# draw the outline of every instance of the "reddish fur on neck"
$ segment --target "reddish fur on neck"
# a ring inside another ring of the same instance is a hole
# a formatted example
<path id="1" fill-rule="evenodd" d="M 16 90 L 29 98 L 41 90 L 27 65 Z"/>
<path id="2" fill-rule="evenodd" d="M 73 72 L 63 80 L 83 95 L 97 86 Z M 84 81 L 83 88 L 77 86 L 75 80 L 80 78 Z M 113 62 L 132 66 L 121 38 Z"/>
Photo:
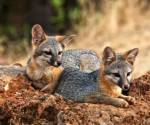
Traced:
<path id="1" fill-rule="evenodd" d="M 121 93 L 121 88 L 114 83 L 105 78 L 104 72 L 104 68 L 106 67 L 103 66 L 99 66 L 101 67 L 100 70 L 100 74 L 99 78 L 100 76 L 99 80 L 100 78 L 99 84 L 100 88 L 100 92 L 102 90 L 104 93 L 105 94 L 109 96 L 116 97 L 118 97 Z"/>

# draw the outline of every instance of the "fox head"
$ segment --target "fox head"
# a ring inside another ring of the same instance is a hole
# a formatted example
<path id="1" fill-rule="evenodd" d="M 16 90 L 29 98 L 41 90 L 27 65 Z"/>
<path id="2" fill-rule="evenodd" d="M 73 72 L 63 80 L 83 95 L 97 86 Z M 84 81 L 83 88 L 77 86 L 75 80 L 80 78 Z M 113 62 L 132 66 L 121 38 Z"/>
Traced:
<path id="1" fill-rule="evenodd" d="M 123 91 L 128 91 L 130 87 L 131 76 L 133 71 L 133 66 L 135 59 L 138 54 L 139 51 L 138 48 L 135 48 L 126 52 L 123 54 L 116 54 L 113 50 L 112 48 L 108 47 L 106 47 L 103 52 L 103 60 L 102 58 L 104 66 L 103 72 L 105 79 L 106 79 L 112 83 L 118 85 L 122 90 Z"/>
<path id="2" fill-rule="evenodd" d="M 37 60 L 40 65 L 49 65 L 54 66 L 56 67 L 61 65 L 62 53 L 64 49 L 72 39 L 73 39 L 74 35 L 68 36 L 47 36 L 44 31 L 42 27 L 38 24 L 37 24 L 32 27 L 32 44 L 33 54 L 33 58 Z"/>

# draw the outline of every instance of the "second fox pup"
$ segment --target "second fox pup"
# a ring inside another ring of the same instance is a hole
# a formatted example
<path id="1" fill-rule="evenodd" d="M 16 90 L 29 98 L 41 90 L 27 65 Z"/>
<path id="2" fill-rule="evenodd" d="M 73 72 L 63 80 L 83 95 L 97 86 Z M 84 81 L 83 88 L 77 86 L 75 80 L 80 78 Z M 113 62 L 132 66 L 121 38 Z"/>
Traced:
<path id="1" fill-rule="evenodd" d="M 49 85 L 49 92 L 52 93 L 57 84 L 56 84 L 59 77 L 63 69 L 60 65 L 61 65 L 62 57 L 62 53 L 64 49 L 65 46 L 72 40 L 73 36 L 47 36 L 40 25 L 37 24 L 33 26 L 32 31 L 32 47 L 33 49 L 32 54 L 29 60 L 28 61 L 26 68 L 26 73 L 29 79 L 33 81 L 33 86 L 36 88 L 40 89 L 44 88 L 48 83 Z M 51 66 L 52 66 L 56 68 L 49 69 L 51 68 L 47 68 Z"/>
<path id="2" fill-rule="evenodd" d="M 100 67 L 99 71 L 98 70 L 94 72 L 90 73 L 85 73 L 80 71 L 76 69 L 70 68 L 65 69 L 62 74 L 59 85 L 56 91 L 58 93 L 65 97 L 66 99 L 70 99 L 79 102 L 100 103 L 108 104 L 113 105 L 119 107 L 128 107 L 129 103 L 129 102 L 134 103 L 134 98 L 130 96 L 126 96 L 122 94 L 122 90 L 128 90 L 130 86 L 131 75 L 133 71 L 133 65 L 136 57 L 138 53 L 138 49 L 137 48 L 130 50 L 123 54 L 118 54 L 114 52 L 112 48 L 108 47 L 106 47 L 103 52 L 103 56 L 102 60 L 103 62 Z M 97 79 L 97 73 L 98 71 L 99 73 L 99 77 Z"/>

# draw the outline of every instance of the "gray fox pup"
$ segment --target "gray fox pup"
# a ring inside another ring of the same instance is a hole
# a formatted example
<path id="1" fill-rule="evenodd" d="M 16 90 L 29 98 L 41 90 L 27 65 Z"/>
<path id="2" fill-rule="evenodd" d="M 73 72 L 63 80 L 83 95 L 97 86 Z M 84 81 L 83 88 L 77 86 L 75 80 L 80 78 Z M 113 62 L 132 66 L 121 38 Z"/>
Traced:
<path id="1" fill-rule="evenodd" d="M 134 98 L 130 96 L 126 96 L 122 94 L 122 90 L 127 90 L 131 87 L 130 86 L 131 75 L 133 71 L 133 66 L 134 62 L 139 50 L 136 48 L 128 51 L 123 54 L 116 54 L 110 47 L 106 47 L 103 52 L 102 65 L 101 63 L 100 69 L 91 73 L 86 73 L 73 68 L 65 68 L 60 78 L 60 82 L 56 90 L 56 93 L 58 93 L 63 96 L 64 96 L 64 98 L 79 102 L 96 103 L 102 103 L 112 105 L 119 107 L 128 107 L 129 103 L 134 103 L 135 99 Z"/>
<path id="2" fill-rule="evenodd" d="M 64 49 L 64 48 L 73 38 L 73 36 L 47 36 L 44 31 L 40 25 L 37 24 L 33 26 L 32 31 L 32 48 L 33 48 L 31 57 L 30 58 L 27 63 L 26 69 L 26 73 L 29 79 L 33 81 L 33 86 L 36 88 L 40 89 L 44 88 L 49 82 L 49 92 L 52 93 L 54 89 L 57 84 L 57 81 L 63 69 L 60 65 L 61 65 L 62 61 L 62 53 Z M 51 66 L 53 67 L 50 67 Z"/>
<path id="3" fill-rule="evenodd" d="M 36 88 L 41 89 L 41 91 L 48 91 L 52 93 L 57 85 L 58 82 L 57 82 L 64 68 L 68 67 L 72 67 L 83 70 L 84 71 L 90 72 L 99 68 L 99 60 L 96 53 L 90 50 L 72 50 L 64 51 L 64 49 L 70 42 L 74 37 L 74 35 L 66 36 L 62 36 L 58 35 L 54 36 L 47 36 L 44 31 L 42 27 L 38 24 L 37 24 L 33 26 L 32 31 L 32 53 L 31 57 L 28 61 L 26 68 L 26 73 L 29 79 L 33 81 L 33 86 Z M 92 67 L 91 69 L 88 67 Z M 92 63 L 93 67 L 91 65 Z"/>

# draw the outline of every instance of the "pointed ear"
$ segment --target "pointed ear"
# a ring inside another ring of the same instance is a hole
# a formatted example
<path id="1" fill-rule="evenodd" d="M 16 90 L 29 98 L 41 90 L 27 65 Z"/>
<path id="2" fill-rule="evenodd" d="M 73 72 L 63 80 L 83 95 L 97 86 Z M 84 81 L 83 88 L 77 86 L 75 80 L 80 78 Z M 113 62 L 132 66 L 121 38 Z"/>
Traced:
<path id="1" fill-rule="evenodd" d="M 46 37 L 45 33 L 43 29 L 39 24 L 35 24 L 32 28 L 32 44 L 33 46 L 37 46 L 41 44 L 46 38 Z"/>
<path id="2" fill-rule="evenodd" d="M 75 36 L 76 38 L 76 35 L 62 36 L 58 36 L 60 35 L 56 36 L 55 37 L 56 41 L 60 42 L 65 48 L 74 38 Z"/>
<path id="3" fill-rule="evenodd" d="M 139 52 L 139 49 L 138 48 L 134 48 L 134 49 L 127 51 L 124 55 L 125 59 L 131 64 L 132 64 L 133 66 L 135 59 Z"/>
<path id="4" fill-rule="evenodd" d="M 113 52 L 112 48 L 108 47 L 106 47 L 103 52 L 103 58 L 102 58 L 104 65 L 108 65 L 112 63 L 112 62 L 116 60 L 116 55 L 114 51 Z"/>

